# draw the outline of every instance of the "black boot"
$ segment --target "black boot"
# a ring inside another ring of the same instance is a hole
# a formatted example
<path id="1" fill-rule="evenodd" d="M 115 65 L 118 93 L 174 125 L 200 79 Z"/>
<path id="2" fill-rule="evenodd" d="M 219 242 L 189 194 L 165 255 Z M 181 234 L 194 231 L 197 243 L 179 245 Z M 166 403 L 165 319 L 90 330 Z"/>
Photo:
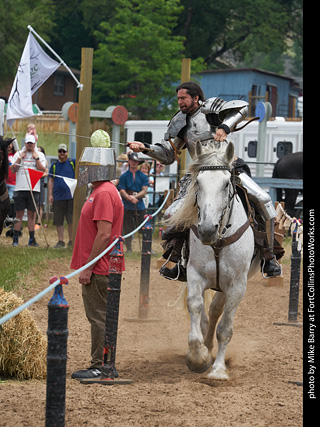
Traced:
<path id="1" fill-rule="evenodd" d="M 275 226 L 274 221 L 274 217 L 266 221 L 266 227 L 267 243 L 266 247 L 264 251 L 264 258 L 262 268 L 262 272 L 265 277 L 276 277 L 281 275 L 282 271 L 280 264 L 278 263 L 274 254 L 274 228 Z"/>
<path id="2" fill-rule="evenodd" d="M 170 280 L 175 280 L 183 282 L 186 282 L 187 280 L 186 268 L 181 265 L 178 263 L 171 269 L 170 269 L 166 267 L 161 267 L 159 271 L 160 275 Z"/>
<path id="3" fill-rule="evenodd" d="M 162 245 L 165 250 L 162 256 L 166 259 L 177 264 L 171 269 L 165 267 L 165 265 L 160 268 L 159 273 L 164 277 L 171 280 L 176 280 L 184 282 L 187 282 L 186 268 L 181 265 L 182 253 L 183 251 L 184 255 L 184 259 L 187 260 L 188 256 L 186 248 L 183 250 L 184 245 L 188 240 L 189 230 L 179 231 L 172 227 L 168 227 L 168 228 L 162 235 L 162 239 L 165 241 Z M 186 265 L 186 261 L 184 264 Z"/>
<path id="4" fill-rule="evenodd" d="M 271 258 L 273 259 L 264 260 L 264 263 L 262 267 L 262 272 L 265 277 L 269 278 L 276 277 L 281 275 L 282 271 L 280 264 L 276 261 L 275 257 Z"/>

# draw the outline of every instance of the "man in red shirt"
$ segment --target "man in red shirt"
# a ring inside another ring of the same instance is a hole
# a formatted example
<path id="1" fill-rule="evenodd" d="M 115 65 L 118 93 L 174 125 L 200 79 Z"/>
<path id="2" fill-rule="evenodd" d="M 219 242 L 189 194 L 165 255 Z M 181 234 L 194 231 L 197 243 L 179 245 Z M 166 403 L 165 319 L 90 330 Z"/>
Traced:
<path id="1" fill-rule="evenodd" d="M 113 179 L 106 169 L 107 179 L 92 182 L 93 191 L 83 206 L 77 230 L 71 264 L 71 269 L 79 269 L 94 259 L 100 254 L 112 243 L 115 236 L 121 236 L 123 221 L 123 204 L 117 188 L 109 181 Z M 100 377 L 102 364 L 106 315 L 107 293 L 110 254 L 109 252 L 92 265 L 83 270 L 79 275 L 79 282 L 82 286 L 82 295 L 87 318 L 91 325 L 91 363 L 89 369 L 73 372 L 72 378 L 82 379 Z M 79 178 L 81 171 L 81 159 L 79 165 Z M 109 166 L 100 166 L 101 171 Z"/>

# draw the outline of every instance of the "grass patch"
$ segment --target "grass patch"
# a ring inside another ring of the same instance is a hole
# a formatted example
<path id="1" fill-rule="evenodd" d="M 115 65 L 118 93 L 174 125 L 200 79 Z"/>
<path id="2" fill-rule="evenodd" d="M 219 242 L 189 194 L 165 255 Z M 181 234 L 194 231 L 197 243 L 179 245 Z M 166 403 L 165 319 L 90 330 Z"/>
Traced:
<path id="1" fill-rule="evenodd" d="M 0 287 L 7 291 L 13 290 L 17 287 L 24 285 L 25 278 L 29 275 L 31 270 L 36 284 L 39 274 L 49 266 L 50 260 L 71 258 L 72 253 L 71 249 L 57 250 L 50 248 L 48 250 L 44 248 L 16 247 L 0 247 L 0 257 L 1 261 L 0 268 Z"/>

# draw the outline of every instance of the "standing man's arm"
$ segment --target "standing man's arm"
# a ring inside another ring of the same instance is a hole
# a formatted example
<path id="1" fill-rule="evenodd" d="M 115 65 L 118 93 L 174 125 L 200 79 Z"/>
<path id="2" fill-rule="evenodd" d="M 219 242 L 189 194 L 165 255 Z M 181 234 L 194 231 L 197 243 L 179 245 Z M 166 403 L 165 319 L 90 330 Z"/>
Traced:
<path id="1" fill-rule="evenodd" d="M 134 195 L 128 195 L 126 191 L 124 189 L 120 189 L 120 194 L 122 197 L 124 199 L 134 204 L 137 204 L 147 193 L 148 186 L 143 186 L 141 190 L 141 191 Z"/>
<path id="2" fill-rule="evenodd" d="M 135 196 L 129 195 L 128 195 L 125 189 L 120 189 L 119 191 L 122 198 L 125 200 L 132 202 L 132 198 Z"/>
<path id="3" fill-rule="evenodd" d="M 109 243 L 110 237 L 111 237 L 112 223 L 105 221 L 97 221 L 97 234 L 94 241 L 90 254 L 86 262 L 86 264 L 88 263 L 96 257 L 106 249 Z M 85 285 L 90 283 L 92 273 L 95 263 L 80 273 L 79 278 L 79 283 Z"/>
<path id="4" fill-rule="evenodd" d="M 50 177 L 49 176 L 48 185 L 48 200 L 51 205 L 53 202 L 53 192 L 54 182 L 54 178 Z"/>
<path id="5" fill-rule="evenodd" d="M 45 158 L 42 158 L 42 162 L 40 159 L 39 152 L 34 149 L 33 153 L 32 154 L 33 159 L 36 160 L 36 169 L 42 172 L 44 172 L 46 171 L 45 162 Z"/>
<path id="6" fill-rule="evenodd" d="M 19 169 L 20 165 L 22 161 L 26 156 L 26 153 L 24 152 L 19 152 L 19 154 L 17 158 L 15 160 L 10 166 L 11 171 L 12 173 L 16 173 Z M 15 156 L 16 158 L 16 155 Z"/>

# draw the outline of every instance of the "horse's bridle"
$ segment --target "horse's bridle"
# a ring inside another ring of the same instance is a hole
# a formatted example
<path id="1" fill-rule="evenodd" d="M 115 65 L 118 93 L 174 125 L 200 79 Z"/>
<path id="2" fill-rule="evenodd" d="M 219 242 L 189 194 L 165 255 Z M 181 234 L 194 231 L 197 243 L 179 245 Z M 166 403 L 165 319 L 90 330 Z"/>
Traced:
<path id="1" fill-rule="evenodd" d="M 208 171 L 227 170 L 231 175 L 229 182 L 231 185 L 232 189 L 232 193 L 229 192 L 229 197 L 227 206 L 224 208 L 219 222 L 218 240 L 223 237 L 225 233 L 227 230 L 231 225 L 229 222 L 231 217 L 232 211 L 233 210 L 234 198 L 237 193 L 236 194 L 235 175 L 235 170 L 226 165 L 217 165 L 215 166 L 203 166 L 198 170 L 201 171 Z M 229 214 L 226 223 L 221 232 L 220 231 L 227 208 L 229 208 Z"/>
<path id="2" fill-rule="evenodd" d="M 221 251 L 224 247 L 236 242 L 242 235 L 247 229 L 251 223 L 251 213 L 249 216 L 248 220 L 234 233 L 230 236 L 226 237 L 223 237 L 228 228 L 232 225 L 229 222 L 231 217 L 234 201 L 234 196 L 236 195 L 235 174 L 234 168 L 232 169 L 228 166 L 204 166 L 200 168 L 200 171 L 228 170 L 231 174 L 230 181 L 233 189 L 233 193 L 229 198 L 228 205 L 230 206 L 228 219 L 222 231 L 218 233 L 218 238 L 211 246 L 214 252 L 216 263 L 216 290 L 221 292 L 219 284 L 219 256 Z M 199 238 L 198 229 L 194 224 L 191 228 L 197 237 Z M 219 227 L 221 227 L 222 221 L 224 217 L 227 207 L 226 207 L 222 216 L 221 217 Z"/>

